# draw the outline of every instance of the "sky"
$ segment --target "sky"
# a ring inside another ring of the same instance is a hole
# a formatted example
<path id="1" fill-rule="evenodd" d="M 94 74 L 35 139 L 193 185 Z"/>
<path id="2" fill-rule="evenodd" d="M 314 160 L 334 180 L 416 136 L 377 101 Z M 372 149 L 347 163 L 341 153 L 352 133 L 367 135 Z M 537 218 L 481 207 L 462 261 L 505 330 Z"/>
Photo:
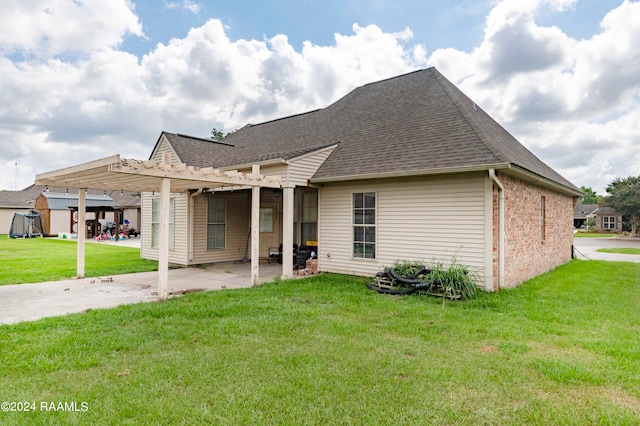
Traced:
<path id="1" fill-rule="evenodd" d="M 640 175 L 640 1 L 620 0 L 268 0 L 233 1 L 229 0 L 3 0 L 0 6 L 0 190 L 21 189 L 33 183 L 37 174 L 120 153 L 123 158 L 147 159 L 162 131 L 208 137 L 212 128 L 229 132 L 243 126 L 325 107 L 359 86 L 433 65 L 535 154 L 577 186 L 587 186 L 604 196 L 606 186 L 616 178 Z"/>

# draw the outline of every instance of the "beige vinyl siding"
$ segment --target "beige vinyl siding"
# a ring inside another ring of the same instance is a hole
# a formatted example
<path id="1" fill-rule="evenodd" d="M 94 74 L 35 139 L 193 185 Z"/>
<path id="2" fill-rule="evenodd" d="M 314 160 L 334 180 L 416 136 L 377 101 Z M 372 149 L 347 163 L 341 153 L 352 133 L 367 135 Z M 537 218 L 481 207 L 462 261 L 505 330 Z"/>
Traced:
<path id="1" fill-rule="evenodd" d="M 330 147 L 292 159 L 289 162 L 288 175 L 289 183 L 294 185 L 307 186 L 307 180 L 312 177 L 327 158 L 333 151 L 336 147 Z"/>
<path id="2" fill-rule="evenodd" d="M 235 191 L 233 192 L 218 192 L 213 195 L 209 194 L 196 196 L 193 201 L 194 208 L 193 221 L 194 219 L 193 254 L 191 264 L 209 263 L 242 260 L 247 254 L 249 225 L 250 221 L 250 191 Z M 223 197 L 226 201 L 226 237 L 224 250 L 217 249 L 207 250 L 207 201 L 208 197 Z"/>
<path id="3" fill-rule="evenodd" d="M 187 221 L 188 215 L 188 201 L 189 195 L 181 193 L 179 194 L 170 194 L 174 201 L 174 250 L 169 250 L 169 262 L 175 264 L 184 265 L 188 264 L 188 253 L 187 249 L 188 245 L 188 225 Z M 141 206 L 142 215 L 141 238 L 141 257 L 147 259 L 158 260 L 158 248 L 151 248 L 151 237 L 152 233 L 151 228 L 152 200 L 154 197 L 151 193 L 142 193 Z M 157 192 L 155 197 L 160 197 Z"/>
<path id="4" fill-rule="evenodd" d="M 141 241 L 141 258 L 147 259 L 151 259 L 151 235 L 152 209 L 151 204 L 152 194 L 149 192 L 143 192 L 141 195 L 141 203 L 140 201 L 141 213 L 140 235 Z M 152 259 L 157 259 L 157 251 L 154 258 Z"/>
<path id="5" fill-rule="evenodd" d="M 59 233 L 64 232 L 71 232 L 70 226 L 71 226 L 71 210 L 50 210 L 50 227 L 49 234 L 55 236 Z"/>
<path id="6" fill-rule="evenodd" d="M 266 176 L 281 176 L 283 184 L 289 183 L 294 185 L 307 186 L 307 180 L 311 178 L 326 159 L 333 151 L 336 147 L 332 146 L 288 160 L 287 164 L 284 163 L 261 166 L 260 173 Z M 237 170 L 244 173 L 251 173 L 251 168 L 238 168 Z"/>
<path id="7" fill-rule="evenodd" d="M 262 175 L 269 176 L 280 176 L 284 180 L 287 173 L 288 165 L 286 164 L 277 164 L 279 165 L 274 165 L 261 167 L 260 172 Z M 247 173 L 251 173 L 251 170 L 248 170 Z"/>
<path id="8" fill-rule="evenodd" d="M 14 216 L 16 213 L 25 214 L 29 213 L 32 210 L 26 209 L 14 209 L 11 208 L 7 209 L 0 209 L 0 234 L 9 234 L 9 233 Z M 44 232 L 41 229 L 40 232 Z"/>
<path id="9" fill-rule="evenodd" d="M 136 208 L 126 208 L 124 209 L 123 210 L 123 220 L 128 220 L 130 228 L 135 228 L 133 229 L 139 230 L 139 216 L 138 209 Z"/>
<path id="10" fill-rule="evenodd" d="M 164 135 L 163 135 L 160 142 L 153 153 L 151 159 L 158 162 L 162 160 L 162 153 L 165 152 L 169 155 L 170 161 L 172 165 L 180 164 L 182 163 L 179 159 L 175 151 Z"/>
<path id="11" fill-rule="evenodd" d="M 477 268 L 483 275 L 486 264 L 485 229 L 487 225 L 485 218 L 485 177 L 480 174 L 450 177 L 430 177 L 357 181 L 346 183 L 327 184 L 319 190 L 319 249 L 320 267 L 322 271 L 361 275 L 373 275 L 383 267 L 392 264 L 396 260 L 414 260 L 451 262 L 454 257 L 458 263 Z M 376 192 L 376 259 L 353 258 L 352 198 L 354 192 Z"/>

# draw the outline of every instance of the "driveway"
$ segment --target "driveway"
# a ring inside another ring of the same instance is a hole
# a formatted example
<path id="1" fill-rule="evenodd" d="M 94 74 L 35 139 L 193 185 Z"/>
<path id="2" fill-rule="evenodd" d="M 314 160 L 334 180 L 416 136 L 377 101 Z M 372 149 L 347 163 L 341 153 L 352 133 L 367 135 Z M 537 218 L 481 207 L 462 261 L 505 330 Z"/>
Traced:
<path id="1" fill-rule="evenodd" d="M 158 272 L 140 273 L 38 283 L 0 286 L 0 325 L 35 320 L 42 318 L 86 311 L 90 309 L 109 308 L 125 304 L 130 304 L 157 300 Z M 250 263 L 227 263 L 213 265 L 205 269 L 195 268 L 174 269 L 169 271 L 168 289 L 170 297 L 191 292 L 243 288 L 251 287 Z M 277 264 L 262 264 L 260 268 L 260 282 L 271 281 L 282 273 L 282 266 Z"/>
<path id="2" fill-rule="evenodd" d="M 640 249 L 640 238 L 619 238 L 574 238 L 574 246 L 576 250 L 576 258 L 581 259 L 635 262 L 640 264 L 640 255 L 619 254 L 598 252 L 595 250 L 602 248 L 635 248 Z"/>

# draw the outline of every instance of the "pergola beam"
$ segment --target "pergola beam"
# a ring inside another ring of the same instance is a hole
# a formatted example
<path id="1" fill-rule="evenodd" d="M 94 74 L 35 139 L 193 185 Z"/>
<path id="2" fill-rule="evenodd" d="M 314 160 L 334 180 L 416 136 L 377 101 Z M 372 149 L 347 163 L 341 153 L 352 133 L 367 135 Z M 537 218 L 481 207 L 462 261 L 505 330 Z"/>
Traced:
<path id="1" fill-rule="evenodd" d="M 169 177 L 172 179 L 189 181 L 206 182 L 214 183 L 218 185 L 226 185 L 241 186 L 239 185 L 273 188 L 280 188 L 280 178 L 277 176 L 262 176 L 254 173 L 248 174 L 242 173 L 236 170 L 226 171 L 220 171 L 220 169 L 187 167 L 183 164 L 179 165 L 163 164 L 153 162 L 152 166 L 148 161 L 142 162 L 135 160 L 123 160 L 118 163 L 112 164 L 109 168 L 109 172 L 121 173 L 162 178 Z"/>

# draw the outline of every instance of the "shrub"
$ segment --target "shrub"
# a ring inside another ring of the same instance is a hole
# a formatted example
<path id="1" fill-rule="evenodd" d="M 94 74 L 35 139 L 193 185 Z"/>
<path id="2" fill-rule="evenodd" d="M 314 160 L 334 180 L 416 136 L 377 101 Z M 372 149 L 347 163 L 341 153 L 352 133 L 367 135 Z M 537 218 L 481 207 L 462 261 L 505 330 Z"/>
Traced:
<path id="1" fill-rule="evenodd" d="M 467 300 L 477 297 L 479 275 L 466 266 L 458 264 L 454 259 L 447 268 L 441 262 L 425 267 L 424 262 L 414 261 L 395 261 L 393 267 L 385 267 L 385 272 L 381 272 L 376 275 L 375 282 L 368 284 L 369 288 L 388 294 L 400 294 L 419 293 L 451 299 Z"/>

